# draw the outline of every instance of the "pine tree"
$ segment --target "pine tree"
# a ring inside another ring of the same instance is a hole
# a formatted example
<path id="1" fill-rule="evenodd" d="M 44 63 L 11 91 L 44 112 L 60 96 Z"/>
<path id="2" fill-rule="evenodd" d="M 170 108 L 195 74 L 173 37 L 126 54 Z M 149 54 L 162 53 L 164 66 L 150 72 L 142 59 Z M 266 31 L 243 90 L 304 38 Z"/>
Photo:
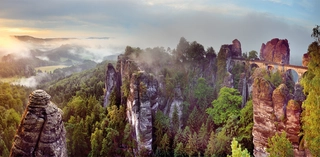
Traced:
<path id="1" fill-rule="evenodd" d="M 171 123 L 172 127 L 171 132 L 172 130 L 172 136 L 174 137 L 180 128 L 180 122 L 178 112 L 176 104 L 174 107 L 174 112 L 172 114 Z"/>
<path id="2" fill-rule="evenodd" d="M 204 154 L 206 147 L 207 149 L 208 139 L 209 138 L 208 135 L 207 128 L 203 123 L 199 131 L 198 138 L 198 148 L 202 155 L 203 154 Z"/>
<path id="3" fill-rule="evenodd" d="M 214 155 L 215 151 L 215 134 L 213 130 L 210 134 L 208 145 L 205 151 L 205 156 L 210 156 Z"/>
<path id="4" fill-rule="evenodd" d="M 186 153 L 190 156 L 191 156 L 197 153 L 198 151 L 198 141 L 197 134 L 195 131 L 193 134 L 189 134 L 189 137 L 188 142 L 185 149 L 186 149 Z"/>
<path id="5" fill-rule="evenodd" d="M 268 145 L 267 152 L 271 154 L 269 155 L 272 157 L 293 157 L 294 155 L 293 147 L 290 141 L 287 139 L 285 131 L 280 134 L 276 133 L 274 136 L 268 139 Z"/>
<path id="6" fill-rule="evenodd" d="M 183 143 L 179 142 L 174 150 L 174 157 L 182 157 L 186 156 L 184 148 Z"/>
<path id="7" fill-rule="evenodd" d="M 247 149 L 242 150 L 241 147 L 241 146 L 235 138 L 234 137 L 231 143 L 232 155 L 230 156 L 228 154 L 228 157 L 246 157 L 250 157 L 250 155 L 248 151 L 247 150 Z"/>

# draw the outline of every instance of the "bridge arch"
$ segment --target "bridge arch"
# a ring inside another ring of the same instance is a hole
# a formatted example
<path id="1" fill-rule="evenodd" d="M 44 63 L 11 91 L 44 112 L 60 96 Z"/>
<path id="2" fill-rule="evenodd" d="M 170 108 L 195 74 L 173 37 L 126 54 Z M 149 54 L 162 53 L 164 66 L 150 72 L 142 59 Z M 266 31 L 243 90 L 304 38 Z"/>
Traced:
<path id="1" fill-rule="evenodd" d="M 283 72 L 290 74 L 288 75 L 292 75 L 294 83 L 295 82 L 296 83 L 300 81 L 300 77 L 298 73 L 295 69 L 288 69 L 285 71 Z"/>
<path id="2" fill-rule="evenodd" d="M 251 69 L 256 68 L 260 68 L 258 64 L 252 63 L 251 62 L 250 67 Z"/>

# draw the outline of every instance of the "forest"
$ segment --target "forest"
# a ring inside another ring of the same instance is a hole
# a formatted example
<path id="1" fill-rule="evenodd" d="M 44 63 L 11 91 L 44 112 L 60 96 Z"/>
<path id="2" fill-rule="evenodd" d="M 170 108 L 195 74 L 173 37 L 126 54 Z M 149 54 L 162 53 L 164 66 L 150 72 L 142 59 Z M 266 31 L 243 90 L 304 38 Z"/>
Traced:
<path id="1" fill-rule="evenodd" d="M 191 42 L 182 37 L 174 50 L 159 47 L 142 49 L 135 47 L 127 46 L 123 55 L 134 62 L 147 73 L 152 73 L 154 77 L 162 81 L 161 96 L 164 103 L 160 104 L 157 111 L 152 116 L 152 156 L 172 156 L 176 157 L 191 156 L 253 156 L 253 104 L 251 94 L 246 99 L 243 105 L 243 94 L 239 91 L 242 75 L 248 79 L 253 74 L 255 69 L 242 64 L 235 64 L 231 71 L 234 87 L 227 87 L 225 83 L 227 63 L 226 50 L 222 48 L 217 52 L 211 47 L 206 49 L 199 43 L 195 41 Z M 105 93 L 106 67 L 110 64 L 117 66 L 117 61 L 104 61 L 98 64 L 90 63 L 93 68 L 74 73 L 70 75 L 58 75 L 59 70 L 52 74 L 55 78 L 41 84 L 36 88 L 44 89 L 51 97 L 51 101 L 63 110 L 63 119 L 67 134 L 67 142 L 68 156 L 82 157 L 87 156 L 93 157 L 102 156 L 149 156 L 147 150 L 137 150 L 139 144 L 132 137 L 134 130 L 128 122 L 126 100 L 119 100 L 115 91 L 111 94 L 107 107 L 103 107 Z M 320 119 L 319 101 L 320 71 L 320 47 L 318 41 L 309 45 L 308 52 L 311 57 L 308 67 L 308 71 L 301 81 L 307 98 L 302 106 L 303 139 L 308 143 L 308 148 L 313 156 L 320 155 L 319 149 L 320 127 L 317 123 Z M 21 121 L 21 116 L 27 104 L 28 95 L 33 89 L 7 83 L 0 83 L 0 156 L 8 156 L 16 129 Z M 268 153 L 272 156 L 293 156 L 293 148 L 285 133 L 276 134 L 268 140 Z M 138 67 L 132 67 L 126 76 L 122 76 L 123 82 L 121 87 L 122 99 L 130 96 L 130 80 L 134 75 L 138 75 Z M 263 70 L 262 77 L 267 80 L 275 86 L 283 83 L 282 74 L 278 71 L 271 73 Z M 6 76 L 20 75 L 27 76 L 33 75 L 34 70 L 30 69 L 31 73 L 27 73 L 17 65 L 17 69 L 2 68 L 1 75 Z M 182 100 L 182 108 L 174 107 L 172 114 L 166 112 L 167 104 L 176 99 Z M 242 53 L 241 57 L 248 60 L 260 58 L 255 50 L 248 53 Z M 292 82 L 286 82 L 291 93 L 294 89 Z M 314 35 L 318 39 L 318 33 Z"/>

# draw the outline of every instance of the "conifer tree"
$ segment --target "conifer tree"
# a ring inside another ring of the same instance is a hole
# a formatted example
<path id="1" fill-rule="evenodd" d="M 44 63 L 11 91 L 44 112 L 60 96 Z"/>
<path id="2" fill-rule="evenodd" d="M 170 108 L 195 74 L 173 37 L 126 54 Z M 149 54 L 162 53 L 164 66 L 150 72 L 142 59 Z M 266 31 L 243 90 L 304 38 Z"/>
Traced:
<path id="1" fill-rule="evenodd" d="M 308 70 L 305 74 L 301 82 L 304 88 L 304 92 L 307 96 L 306 100 L 304 101 L 302 106 L 303 108 L 302 118 L 303 126 L 302 126 L 304 133 L 304 139 L 310 151 L 313 156 L 320 156 L 320 151 L 319 147 L 320 143 L 320 127 L 319 123 L 320 119 L 320 103 L 319 99 L 320 95 L 320 47 L 317 42 L 313 42 L 308 49 L 308 53 L 310 57 L 310 61 L 308 64 Z"/>
<path id="2" fill-rule="evenodd" d="M 209 141 L 208 140 L 208 145 L 205 151 L 205 156 L 210 156 L 214 155 L 215 151 L 215 134 L 213 130 L 210 134 Z"/>
<path id="3" fill-rule="evenodd" d="M 241 146 L 235 138 L 234 137 L 231 143 L 232 155 L 227 157 L 250 157 L 250 155 L 248 151 L 247 150 L 247 149 L 242 150 Z"/>
<path id="4" fill-rule="evenodd" d="M 294 155 L 294 153 L 292 145 L 288 139 L 287 139 L 285 131 L 280 134 L 276 133 L 274 136 L 268 139 L 268 147 L 267 152 L 271 154 L 269 155 L 272 157 L 293 157 Z"/>

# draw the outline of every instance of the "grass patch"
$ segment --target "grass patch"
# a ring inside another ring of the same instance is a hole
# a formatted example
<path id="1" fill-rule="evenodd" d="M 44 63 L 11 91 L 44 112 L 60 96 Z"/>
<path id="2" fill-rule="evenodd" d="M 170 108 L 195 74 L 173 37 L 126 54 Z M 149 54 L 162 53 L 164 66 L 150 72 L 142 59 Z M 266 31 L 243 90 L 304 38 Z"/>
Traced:
<path id="1" fill-rule="evenodd" d="M 35 68 L 36 71 L 41 70 L 43 72 L 48 72 L 46 73 L 53 72 L 55 69 L 68 67 L 69 66 L 61 65 L 58 65 L 54 66 L 44 66 Z"/>

